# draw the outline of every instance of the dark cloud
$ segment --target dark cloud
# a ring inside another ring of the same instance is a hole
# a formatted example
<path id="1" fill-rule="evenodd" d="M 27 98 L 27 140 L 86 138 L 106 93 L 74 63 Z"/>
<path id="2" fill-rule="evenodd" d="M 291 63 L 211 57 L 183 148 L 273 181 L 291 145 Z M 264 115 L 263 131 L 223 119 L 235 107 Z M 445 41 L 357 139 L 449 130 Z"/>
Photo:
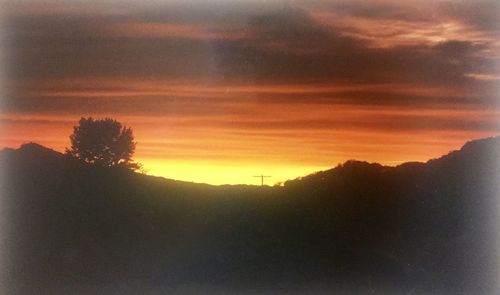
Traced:
<path id="1" fill-rule="evenodd" d="M 380 1 L 339 1 L 334 3 L 322 2 L 317 3 L 317 10 L 328 11 L 360 18 L 391 20 L 401 20 L 413 22 L 429 22 L 433 20 L 434 14 L 425 14 L 422 8 L 427 8 L 430 6 L 424 2 L 420 7 L 413 5 L 409 5 L 403 1 L 392 3 Z"/>
<path id="2" fill-rule="evenodd" d="M 404 83 L 433 86 L 461 87 L 481 92 L 485 83 L 473 78 L 470 73 L 498 73 L 498 61 L 484 56 L 483 52 L 489 49 L 487 44 L 472 41 L 452 40 L 433 45 L 425 44 L 399 46 L 387 48 L 374 48 L 361 39 L 346 36 L 341 29 L 319 24 L 307 9 L 288 6 L 250 6 L 217 4 L 194 6 L 172 5 L 153 10 L 144 8 L 119 14 L 34 14 L 14 14 L 8 17 L 6 23 L 8 56 L 7 75 L 10 79 L 24 81 L 21 88 L 30 88 L 36 79 L 80 79 L 100 77 L 178 80 L 185 80 L 219 84 L 230 83 L 250 84 L 275 83 Z M 241 31 L 243 38 L 227 39 L 215 35 L 205 39 L 174 36 L 155 36 L 147 33 L 135 36 L 120 35 L 111 29 L 116 24 L 170 24 L 188 26 L 230 28 Z M 288 94 L 286 99 L 334 100 L 350 100 L 354 103 L 384 104 L 388 103 L 413 105 L 439 103 L 435 98 L 358 92 L 344 94 L 308 96 Z M 392 10 L 385 6 L 350 4 L 345 3 L 331 6 L 346 13 L 362 17 L 414 20 L 420 14 L 414 14 L 404 6 L 397 6 Z M 492 90 L 481 99 L 472 99 L 466 95 L 459 101 L 478 104 L 491 102 Z M 34 98 L 24 103 L 7 101 L 5 105 L 36 105 L 40 98 Z M 462 19 L 474 19 L 482 13 L 477 12 Z M 488 88 L 497 89 L 497 81 L 490 82 Z M 445 96 L 439 101 L 450 101 Z M 489 7 L 483 4 L 481 11 Z M 424 17 L 419 20 L 429 21 Z"/>
<path id="3" fill-rule="evenodd" d="M 439 12 L 453 18 L 484 31 L 491 31 L 497 34 L 500 33 L 500 22 L 498 21 L 500 16 L 500 4 L 498 1 L 490 0 L 487 1 L 482 0 L 478 1 L 448 1 L 439 4 Z"/>

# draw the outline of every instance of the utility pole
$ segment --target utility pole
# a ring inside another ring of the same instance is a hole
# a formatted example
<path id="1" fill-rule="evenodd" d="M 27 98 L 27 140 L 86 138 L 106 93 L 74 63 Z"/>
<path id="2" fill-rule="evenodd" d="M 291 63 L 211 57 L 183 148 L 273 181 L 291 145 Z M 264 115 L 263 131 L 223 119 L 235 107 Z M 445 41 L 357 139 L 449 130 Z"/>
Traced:
<path id="1" fill-rule="evenodd" d="M 257 177 L 261 178 L 261 186 L 265 185 L 264 184 L 264 178 L 268 177 L 272 177 L 271 176 L 267 176 L 262 174 L 263 175 L 258 175 L 253 177 Z"/>

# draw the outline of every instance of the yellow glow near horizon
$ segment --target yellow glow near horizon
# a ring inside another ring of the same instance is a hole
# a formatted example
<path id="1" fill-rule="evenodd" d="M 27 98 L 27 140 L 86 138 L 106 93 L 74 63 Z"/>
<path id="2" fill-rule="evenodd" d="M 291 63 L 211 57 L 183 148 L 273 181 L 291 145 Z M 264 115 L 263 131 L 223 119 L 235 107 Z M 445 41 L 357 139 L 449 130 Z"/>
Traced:
<path id="1" fill-rule="evenodd" d="M 117 118 L 128 126 L 133 126 L 138 144 L 134 160 L 142 164 L 147 174 L 178 180 L 218 185 L 223 184 L 249 184 L 260 185 L 260 179 L 252 176 L 263 174 L 273 176 L 264 182 L 270 185 L 310 174 L 319 171 L 333 168 L 339 164 L 351 159 L 378 163 L 393 166 L 410 161 L 424 161 L 439 157 L 459 148 L 469 140 L 498 135 L 498 132 L 477 130 L 439 130 L 414 128 L 413 132 L 384 130 L 372 130 L 370 126 L 353 130 L 348 126 L 343 129 L 332 130 L 325 128 L 288 130 L 284 129 L 254 131 L 244 129 L 239 134 L 237 128 L 233 130 L 216 126 L 189 126 L 177 125 L 175 129 L 160 121 L 149 124 L 140 118 L 119 118 Z M 4 117 L 0 139 L 0 147 L 9 147 L 16 148 L 26 142 L 35 142 L 63 153 L 69 142 L 68 137 L 78 117 L 72 116 L 65 118 L 56 115 L 34 117 L 38 120 Z M 415 110 L 415 114 L 421 114 L 428 120 L 434 117 L 460 116 L 467 120 L 475 119 L 480 116 L 482 120 L 496 120 L 496 112 L 488 111 L 474 112 L 470 111 L 448 114 L 447 110 L 432 112 Z M 352 116 L 361 116 L 364 112 L 358 109 Z M 342 110 L 343 117 L 349 114 L 349 110 Z M 390 110 L 381 109 L 378 113 L 385 114 Z M 408 116 L 407 111 L 403 110 L 399 115 Z M 195 132 L 202 128 L 203 132 Z"/>
<path id="2" fill-rule="evenodd" d="M 158 176 L 176 180 L 217 185 L 233 184 L 261 185 L 261 179 L 253 176 L 264 174 L 272 177 L 265 178 L 264 185 L 274 185 L 284 181 L 307 175 L 315 172 L 331 168 L 324 166 L 300 166 L 280 165 L 244 164 L 233 164 L 227 163 L 205 162 L 165 161 L 155 159 L 137 159 L 137 161 L 143 164 L 147 175 Z"/>

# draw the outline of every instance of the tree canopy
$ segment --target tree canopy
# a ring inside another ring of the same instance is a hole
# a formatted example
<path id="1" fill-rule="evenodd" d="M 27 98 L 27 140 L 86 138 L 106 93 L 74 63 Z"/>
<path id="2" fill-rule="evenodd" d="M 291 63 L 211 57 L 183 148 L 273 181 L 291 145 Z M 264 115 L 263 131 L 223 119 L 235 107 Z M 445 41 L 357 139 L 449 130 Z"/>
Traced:
<path id="1" fill-rule="evenodd" d="M 123 166 L 133 170 L 140 168 L 138 164 L 133 162 L 132 157 L 134 153 L 136 144 L 134 140 L 132 129 L 123 125 L 119 122 L 111 118 L 99 119 L 94 119 L 91 117 L 86 118 L 82 117 L 79 121 L 78 125 L 74 127 L 73 133 L 70 137 L 71 144 L 71 148 L 67 150 L 67 153 L 85 162 L 106 167 L 119 166 Z"/>

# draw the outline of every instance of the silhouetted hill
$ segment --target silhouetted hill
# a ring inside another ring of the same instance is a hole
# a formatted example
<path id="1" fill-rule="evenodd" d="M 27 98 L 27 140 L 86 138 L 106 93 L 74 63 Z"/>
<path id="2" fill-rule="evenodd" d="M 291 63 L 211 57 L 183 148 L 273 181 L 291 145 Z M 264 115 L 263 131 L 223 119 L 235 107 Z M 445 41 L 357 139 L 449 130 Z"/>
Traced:
<path id="1" fill-rule="evenodd" d="M 299 294 L 335 293 L 352 294 L 368 293 L 383 294 L 495 294 L 497 274 L 496 245 L 498 219 L 499 165 L 500 141 L 498 137 L 468 142 L 462 149 L 426 163 L 407 163 L 393 168 L 354 160 L 331 169 L 286 182 L 284 187 L 232 186 L 215 186 L 182 182 L 143 175 L 116 168 L 103 168 L 87 165 L 36 144 L 27 144 L 16 150 L 6 149 L 0 152 L 3 236 L 5 294 L 139 294 L 276 293 Z"/>

